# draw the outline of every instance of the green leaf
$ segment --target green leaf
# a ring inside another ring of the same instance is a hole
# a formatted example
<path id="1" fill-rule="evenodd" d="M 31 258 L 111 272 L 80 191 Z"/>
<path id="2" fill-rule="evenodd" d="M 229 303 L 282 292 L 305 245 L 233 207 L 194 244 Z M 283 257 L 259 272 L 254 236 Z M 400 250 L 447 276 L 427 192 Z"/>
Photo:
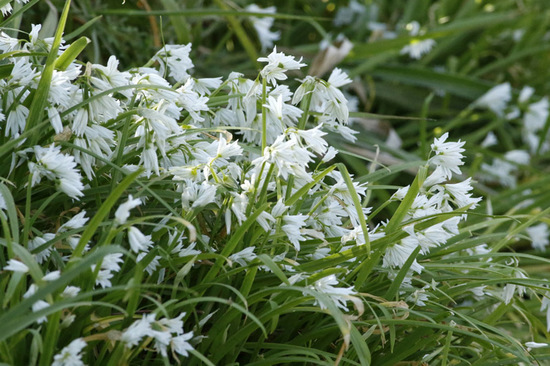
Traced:
<path id="1" fill-rule="evenodd" d="M 142 173 L 143 169 L 141 168 L 136 171 L 131 173 L 122 180 L 111 193 L 99 208 L 94 217 L 90 220 L 81 236 L 81 237 L 75 249 L 74 249 L 70 264 L 76 259 L 80 258 L 86 245 L 93 236 L 99 226 L 110 211 L 118 199 L 136 178 Z"/>
<path id="2" fill-rule="evenodd" d="M 41 74 L 41 77 L 29 110 L 25 132 L 31 129 L 42 120 L 42 116 L 45 108 L 48 97 L 56 59 L 69 11 L 71 0 L 66 0 L 57 28 L 52 44 L 51 49 L 48 55 L 44 69 Z M 37 140 L 37 135 L 34 135 L 31 139 L 31 145 Z"/>
<path id="3" fill-rule="evenodd" d="M 68 66 L 72 63 L 90 42 L 89 38 L 81 37 L 76 41 L 71 44 L 59 57 L 55 62 L 55 69 L 62 71 L 66 70 Z"/>

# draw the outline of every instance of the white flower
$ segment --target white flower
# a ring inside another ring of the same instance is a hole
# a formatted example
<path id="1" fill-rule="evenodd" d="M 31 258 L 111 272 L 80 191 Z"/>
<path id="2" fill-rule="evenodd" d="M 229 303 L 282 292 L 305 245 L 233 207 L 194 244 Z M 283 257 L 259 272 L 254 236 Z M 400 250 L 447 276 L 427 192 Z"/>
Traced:
<path id="1" fill-rule="evenodd" d="M 117 209 L 115 213 L 115 222 L 119 225 L 125 224 L 130 214 L 130 210 L 138 206 L 142 203 L 140 199 L 138 198 L 134 199 L 131 194 L 130 194 L 127 201 L 121 204 Z"/>
<path id="2" fill-rule="evenodd" d="M 220 77 L 216 77 L 218 78 L 207 78 L 193 79 L 194 81 L 194 85 L 193 90 L 200 95 L 210 95 L 212 90 L 219 88 L 222 83 L 222 78 Z"/>
<path id="3" fill-rule="evenodd" d="M 193 332 L 189 332 L 177 336 L 172 338 L 171 341 L 171 348 L 177 353 L 183 356 L 187 357 L 188 355 L 188 351 L 192 351 L 194 349 L 187 341 L 191 339 L 193 336 Z"/>
<path id="4" fill-rule="evenodd" d="M 360 299 L 351 295 L 355 295 L 358 293 L 351 287 L 343 288 L 335 287 L 338 283 L 337 277 L 333 274 L 316 281 L 310 288 L 314 290 L 329 296 L 332 301 L 340 308 L 348 312 L 348 309 L 346 305 L 347 301 L 352 301 L 361 313 L 363 306 Z M 327 305 L 323 301 L 316 297 L 315 304 L 319 304 L 322 309 L 326 309 Z"/>
<path id="5" fill-rule="evenodd" d="M 410 295 L 405 299 L 405 301 L 410 302 L 417 306 L 426 306 L 425 301 L 429 300 L 429 295 L 424 288 L 422 289 L 418 289 L 416 290 Z"/>
<path id="6" fill-rule="evenodd" d="M 19 47 L 19 39 L 8 36 L 5 32 L 0 32 L 0 51 L 2 51 L 2 53 L 7 53 L 18 49 Z M 8 3 L 6 6 L 9 5 Z"/>
<path id="7" fill-rule="evenodd" d="M 117 272 L 121 269 L 119 263 L 123 263 L 122 254 L 120 253 L 116 253 L 112 254 L 109 254 L 104 257 L 101 263 L 101 266 L 96 278 L 95 284 L 99 285 L 103 288 L 111 287 L 112 285 L 110 279 L 114 276 L 112 272 Z M 91 266 L 92 271 L 95 271 L 96 265 Z"/>
<path id="8" fill-rule="evenodd" d="M 33 312 L 37 312 L 50 306 L 51 305 L 47 302 L 43 300 L 37 300 L 32 306 L 32 310 Z M 37 285 L 33 284 L 31 284 L 28 289 L 26 293 L 23 296 L 23 298 L 28 298 L 34 295 L 38 289 Z M 48 321 L 46 316 L 41 316 L 43 317 L 39 317 L 36 321 L 37 324 L 40 324 Z"/>
<path id="9" fill-rule="evenodd" d="M 195 90 L 196 88 L 194 79 L 189 78 L 185 84 L 176 90 L 178 93 L 178 97 L 177 101 L 179 105 L 185 109 L 193 119 L 194 121 L 201 122 L 205 119 L 199 115 L 200 111 L 208 111 L 209 109 L 207 105 L 208 99 L 207 97 L 199 95 Z"/>
<path id="10" fill-rule="evenodd" d="M 48 109 L 47 107 L 47 113 L 50 120 L 50 122 L 56 134 L 62 133 L 63 129 L 63 125 L 57 108 L 53 107 L 49 107 Z"/>
<path id="11" fill-rule="evenodd" d="M 274 22 L 274 18 L 270 17 L 263 17 L 249 16 L 252 24 L 256 31 L 263 51 L 269 48 L 273 47 L 273 42 L 279 40 L 280 36 L 280 31 L 274 32 L 270 30 Z M 276 7 L 272 6 L 265 8 L 261 8 L 255 4 L 251 4 L 244 9 L 250 12 L 262 13 L 271 14 L 276 13 Z"/>
<path id="12" fill-rule="evenodd" d="M 244 267 L 249 262 L 253 260 L 257 257 L 255 253 L 254 252 L 255 247 L 248 247 L 236 253 L 235 253 L 228 257 L 228 258 L 231 262 L 235 262 Z"/>
<path id="13" fill-rule="evenodd" d="M 417 246 L 419 244 L 412 241 L 402 241 L 401 242 L 392 246 L 387 247 L 383 258 L 383 262 L 382 267 L 387 268 L 394 268 L 396 267 L 401 268 L 405 263 Z M 421 273 L 424 267 L 417 263 L 416 258 L 410 268 L 410 269 L 417 273 Z"/>
<path id="14" fill-rule="evenodd" d="M 497 115 L 502 117 L 509 101 L 511 100 L 512 96 L 512 91 L 511 87 L 509 83 L 503 83 L 505 84 L 500 84 L 492 88 L 474 102 L 473 105 L 478 107 L 487 108 L 493 111 Z"/>
<path id="15" fill-rule="evenodd" d="M 145 270 L 149 275 L 153 275 L 153 274 L 159 266 L 160 264 L 159 260 L 162 257 L 158 256 L 154 256 L 145 268 Z M 146 252 L 142 252 L 140 253 L 139 253 L 136 259 L 138 263 L 139 262 L 144 259 L 147 254 Z"/>
<path id="16" fill-rule="evenodd" d="M 527 111 L 524 116 L 524 125 L 527 130 L 531 132 L 535 132 L 543 128 L 548 118 L 549 114 L 549 103 L 548 98 L 544 97 L 539 101 L 535 103 L 530 104 Z"/>
<path id="17" fill-rule="evenodd" d="M 20 133 L 24 131 L 29 113 L 28 108 L 21 104 L 19 104 L 9 112 L 5 129 L 5 136 L 11 136 L 12 138 L 19 137 Z"/>
<path id="18" fill-rule="evenodd" d="M 480 297 L 484 297 L 485 295 L 484 289 L 488 286 L 479 286 L 471 289 L 469 290 L 475 295 L 473 296 Z"/>
<path id="19" fill-rule="evenodd" d="M 145 314 L 141 319 L 134 322 L 127 330 L 123 332 L 121 339 L 128 348 L 136 347 L 144 337 L 149 337 L 154 339 L 154 345 L 157 352 L 160 352 L 163 357 L 167 357 L 167 348 L 170 344 L 172 350 L 183 356 L 188 356 L 188 352 L 194 349 L 187 341 L 193 337 L 193 332 L 184 333 L 183 328 L 183 323 L 181 320 L 185 313 L 180 314 L 177 318 L 171 319 L 163 318 L 155 322 L 155 314 Z M 177 334 L 174 337 L 172 333 Z"/>
<path id="20" fill-rule="evenodd" d="M 509 283 L 504 288 L 502 294 L 502 298 L 505 304 L 509 304 L 514 295 L 514 294 L 517 288 L 518 296 L 522 296 L 525 292 L 525 287 L 520 285 Z M 528 277 L 524 275 L 521 271 L 517 270 L 513 271 L 515 277 L 520 279 L 524 279 L 528 278 Z"/>
<path id="21" fill-rule="evenodd" d="M 468 193 L 474 188 L 471 185 L 471 178 L 469 178 L 464 181 L 454 184 L 446 184 L 445 188 L 454 198 L 455 202 L 459 208 L 470 205 L 473 205 L 469 208 L 474 209 L 477 205 L 477 204 L 481 199 L 480 197 L 476 198 L 472 198 L 472 193 Z"/>
<path id="22" fill-rule="evenodd" d="M 211 203 L 216 203 L 216 197 L 217 187 L 205 181 L 200 184 L 195 184 L 197 183 L 187 180 L 188 185 L 184 189 L 181 197 L 184 207 L 196 208 L 203 207 Z"/>
<path id="23" fill-rule="evenodd" d="M 98 71 L 100 78 L 95 77 L 91 77 L 90 81 L 95 86 L 101 90 L 107 90 L 111 88 L 115 88 L 128 85 L 131 77 L 130 72 L 122 72 L 118 71 L 119 60 L 113 55 L 108 59 L 107 66 L 99 65 L 96 64 L 92 65 L 92 70 Z M 119 93 L 129 98 L 132 96 L 133 92 L 130 88 L 126 90 L 120 90 Z"/>
<path id="24" fill-rule="evenodd" d="M 54 356 L 54 361 L 51 366 L 85 366 L 81 359 L 82 355 L 81 353 L 84 348 L 87 345 L 85 341 L 80 338 L 74 340 L 67 346 L 62 349 L 58 354 Z"/>
<path id="25" fill-rule="evenodd" d="M 147 252 L 153 244 L 151 240 L 152 236 L 150 235 L 145 235 L 138 229 L 132 226 L 130 226 L 128 230 L 128 236 L 130 245 L 132 250 L 136 253 L 141 252 L 139 251 Z"/>
<path id="26" fill-rule="evenodd" d="M 420 59 L 423 55 L 429 53 L 436 44 L 435 40 L 431 39 L 422 39 L 424 40 L 416 39 L 412 39 L 409 44 L 401 49 L 400 54 L 408 54 L 411 58 L 416 59 Z"/>
<path id="27" fill-rule="evenodd" d="M 178 82 L 185 82 L 189 76 L 188 70 L 194 66 L 189 56 L 191 49 L 191 44 L 185 45 L 166 45 L 160 50 L 159 50 L 156 55 L 152 58 L 160 63 L 160 74 L 164 76 L 168 69 L 168 75 L 174 78 Z"/>
<path id="28" fill-rule="evenodd" d="M 58 229 L 58 232 L 61 232 L 74 229 L 78 229 L 83 228 L 89 219 L 89 218 L 85 217 L 86 213 L 86 211 L 85 210 L 74 216 L 68 221 L 64 224 Z"/>
<path id="29" fill-rule="evenodd" d="M 152 143 L 148 148 L 144 149 L 141 155 L 141 159 L 140 164 L 144 164 L 143 165 L 145 169 L 147 178 L 149 178 L 152 172 L 156 172 L 156 175 L 160 175 L 160 170 L 156 148 Z"/>
<path id="30" fill-rule="evenodd" d="M 31 184 L 33 187 L 40 182 L 43 176 L 50 180 L 54 180 L 57 184 L 59 189 L 72 198 L 77 199 L 85 194 L 82 193 L 84 186 L 81 181 L 81 177 L 76 168 L 76 163 L 73 156 L 60 153 L 61 148 L 57 147 L 52 144 L 48 149 L 40 146 L 34 146 L 33 149 L 36 157 L 37 163 L 29 162 L 29 169 L 32 175 L 32 179 Z"/>
<path id="31" fill-rule="evenodd" d="M 328 162 L 334 158 L 338 153 L 339 151 L 332 146 L 329 146 L 325 155 L 322 160 L 322 162 Z"/>
<path id="32" fill-rule="evenodd" d="M 191 256 L 197 255 L 202 253 L 201 251 L 194 249 L 196 245 L 196 242 L 194 242 L 189 245 L 189 246 L 185 248 L 177 247 L 174 250 L 178 252 L 178 256 L 180 257 Z"/>
<path id="33" fill-rule="evenodd" d="M 114 254 L 109 254 L 104 257 L 102 261 L 101 268 L 106 270 L 113 271 L 119 271 L 120 267 L 119 263 L 123 263 L 122 254 L 120 253 L 112 253 Z"/>
<path id="34" fill-rule="evenodd" d="M 338 10 L 335 17 L 334 16 L 333 22 L 335 26 L 340 26 L 350 24 L 356 19 L 361 19 L 362 15 L 367 12 L 367 8 L 364 4 L 360 3 L 355 0 L 351 0 L 347 6 L 338 6 Z"/>
<path id="35" fill-rule="evenodd" d="M 18 260 L 14 259 L 10 259 L 7 263 L 7 264 L 3 269 L 3 270 L 7 270 L 15 272 L 25 273 L 29 271 L 29 268 L 23 263 Z"/>
<path id="36" fill-rule="evenodd" d="M 535 225 L 530 227 L 525 230 L 531 239 L 533 248 L 539 250 L 543 251 L 547 247 L 550 242 L 550 233 L 548 229 L 548 225 L 544 223 L 539 223 L 541 224 Z"/>
<path id="37" fill-rule="evenodd" d="M 485 148 L 493 146 L 497 144 L 498 144 L 498 140 L 495 134 L 491 131 L 490 131 L 485 138 L 481 143 L 480 146 Z"/>
<path id="38" fill-rule="evenodd" d="M 51 233 L 46 233 L 41 237 L 37 236 L 28 242 L 28 249 L 31 251 L 41 246 L 55 237 L 55 234 Z M 52 250 L 52 246 L 48 246 L 48 247 L 37 253 L 34 256 L 38 264 L 42 264 L 50 255 Z"/>
<path id="39" fill-rule="evenodd" d="M 151 326 L 155 319 L 155 314 L 153 313 L 151 314 L 146 314 L 140 319 L 131 324 L 123 333 L 121 337 L 121 341 L 125 343 L 126 347 L 130 348 L 139 344 L 142 338 L 149 335 L 152 329 Z"/>
<path id="40" fill-rule="evenodd" d="M 294 246 L 297 251 L 301 250 L 300 249 L 300 241 L 306 240 L 302 234 L 300 229 L 306 225 L 305 221 L 308 217 L 302 214 L 297 215 L 285 215 L 283 218 L 283 224 L 281 228 L 286 235 L 289 240 Z"/>
<path id="41" fill-rule="evenodd" d="M 73 286 L 67 286 L 64 290 L 61 296 L 65 298 L 71 298 L 76 297 L 81 290 L 79 287 Z"/>
<path id="42" fill-rule="evenodd" d="M 56 280 L 60 278 L 60 271 L 58 270 L 54 271 L 53 271 L 43 276 L 42 280 L 47 281 L 52 281 Z"/>
<path id="43" fill-rule="evenodd" d="M 530 342 L 526 342 L 525 345 L 528 349 L 533 349 L 547 347 L 550 345 L 548 343 L 544 343 Z"/>
<path id="44" fill-rule="evenodd" d="M 287 78 L 285 72 L 289 70 L 297 70 L 306 65 L 300 62 L 302 60 L 296 61 L 294 56 L 288 56 L 281 52 L 278 53 L 275 46 L 272 53 L 265 57 L 261 57 L 256 61 L 269 63 L 262 69 L 260 73 L 263 78 L 267 79 L 267 81 L 273 85 L 277 85 L 276 80 L 286 80 Z"/>
<path id="45" fill-rule="evenodd" d="M 465 143 L 460 141 L 456 142 L 445 142 L 448 137 L 448 133 L 444 133 L 439 139 L 434 139 L 434 143 L 431 144 L 431 148 L 435 155 L 428 162 L 437 166 L 441 166 L 443 175 L 449 179 L 452 177 L 452 173 L 461 174 L 459 166 L 465 164 L 462 160 L 463 156 L 461 153 L 465 151 L 462 147 Z"/>

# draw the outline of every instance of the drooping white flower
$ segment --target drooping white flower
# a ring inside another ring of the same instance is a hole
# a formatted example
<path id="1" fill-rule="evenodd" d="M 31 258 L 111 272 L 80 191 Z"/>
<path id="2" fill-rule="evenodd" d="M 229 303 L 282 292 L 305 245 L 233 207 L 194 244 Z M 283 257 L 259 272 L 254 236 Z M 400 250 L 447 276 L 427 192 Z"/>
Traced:
<path id="1" fill-rule="evenodd" d="M 67 230 L 78 229 L 83 228 L 89 219 L 89 218 L 85 217 L 86 213 L 85 209 L 83 211 L 74 216 L 68 221 L 64 224 L 58 229 L 58 232 L 69 231 Z"/>
<path id="2" fill-rule="evenodd" d="M 52 107 L 48 107 L 50 108 L 47 108 L 47 113 L 50 120 L 50 122 L 56 134 L 62 133 L 63 129 L 63 125 L 57 108 Z"/>
<path id="3" fill-rule="evenodd" d="M 18 49 L 19 47 L 19 39 L 8 36 L 4 31 L 0 32 L 0 52 L 1 50 L 3 54 L 4 53 L 10 52 Z"/>
<path id="4" fill-rule="evenodd" d="M 382 267 L 387 268 L 401 268 L 405 263 L 415 249 L 419 243 L 412 241 L 401 241 L 401 242 L 387 247 L 383 258 L 383 262 Z M 412 264 L 410 268 L 413 272 L 421 273 L 424 267 L 417 263 L 416 258 Z"/>
<path id="5" fill-rule="evenodd" d="M 170 343 L 172 350 L 181 355 L 185 357 L 189 356 L 188 352 L 194 350 L 194 349 L 188 341 L 193 338 L 193 332 L 187 332 L 172 338 Z"/>
<path id="6" fill-rule="evenodd" d="M 481 201 L 481 197 L 473 198 L 472 193 L 468 193 L 474 188 L 471 185 L 471 177 L 459 183 L 453 184 L 446 184 L 445 188 L 453 197 L 455 202 L 459 208 L 470 205 L 473 205 L 469 208 L 473 209 L 477 206 L 477 202 Z"/>
<path id="7" fill-rule="evenodd" d="M 250 19 L 255 30 L 257 34 L 261 45 L 262 51 L 264 51 L 269 48 L 273 47 L 273 42 L 279 40 L 280 36 L 280 31 L 271 31 L 271 27 L 273 26 L 274 18 L 265 16 L 266 17 L 262 17 L 250 16 Z M 249 4 L 245 9 L 250 12 L 272 14 L 276 13 L 277 9 L 274 5 L 266 8 L 262 8 L 254 4 Z"/>
<path id="8" fill-rule="evenodd" d="M 192 338 L 194 332 L 184 333 L 183 328 L 183 323 L 181 320 L 185 313 L 180 314 L 177 318 L 171 319 L 164 318 L 159 320 L 155 320 L 156 315 L 154 313 L 144 315 L 141 319 L 136 321 L 125 331 L 122 334 L 121 340 L 125 343 L 126 347 L 132 348 L 138 345 L 145 336 L 154 339 L 154 346 L 156 351 L 161 353 L 162 357 L 167 357 L 167 347 L 171 346 L 172 350 L 183 356 L 188 356 L 188 351 L 193 350 L 193 348 L 187 341 Z M 173 333 L 177 334 L 174 337 Z"/>
<path id="9" fill-rule="evenodd" d="M 42 277 L 42 280 L 47 281 L 52 281 L 56 280 L 60 278 L 60 272 L 61 271 L 58 270 L 50 272 Z"/>
<path id="10" fill-rule="evenodd" d="M 258 256 L 254 253 L 254 247 L 248 247 L 236 253 L 235 253 L 228 257 L 228 258 L 231 262 L 235 262 L 244 267 L 245 265 L 246 267 L 247 263 L 253 260 Z"/>
<path id="11" fill-rule="evenodd" d="M 503 116 L 505 110 L 508 104 L 512 98 L 512 91 L 510 83 L 504 83 L 496 86 L 492 88 L 474 102 L 473 105 L 477 107 L 486 108 L 491 110 L 499 116 Z"/>
<path id="12" fill-rule="evenodd" d="M 352 301 L 361 313 L 363 307 L 360 299 L 355 296 L 358 293 L 351 287 L 341 288 L 343 287 L 335 287 L 338 283 L 337 277 L 333 274 L 322 278 L 314 283 L 310 288 L 314 290 L 329 296 L 331 301 L 340 308 L 346 311 L 349 311 L 346 305 L 347 301 Z M 319 305 L 322 309 L 326 309 L 327 305 L 322 299 L 316 298 L 314 303 Z"/>
<path id="13" fill-rule="evenodd" d="M 485 174 L 479 177 L 487 181 L 496 181 L 505 186 L 511 187 L 515 187 L 517 181 L 515 174 L 518 170 L 518 165 L 523 165 L 528 164 L 530 160 L 530 156 L 528 152 L 523 150 L 510 150 L 504 156 L 505 160 L 498 158 L 493 160 L 492 164 L 483 163 L 481 166 L 481 171 Z"/>
<path id="14" fill-rule="evenodd" d="M 19 137 L 20 133 L 24 131 L 29 113 L 29 109 L 22 104 L 18 104 L 14 109 L 9 112 L 5 129 L 5 136 L 11 136 L 12 138 Z"/>
<path id="15" fill-rule="evenodd" d="M 544 343 L 530 342 L 526 342 L 525 345 L 528 349 L 528 350 L 532 349 L 548 347 L 549 345 L 548 343 Z"/>
<path id="16" fill-rule="evenodd" d="M 31 307 L 33 312 L 37 312 L 50 306 L 51 305 L 47 302 L 43 300 L 37 300 Z M 23 298 L 28 298 L 34 295 L 38 289 L 38 286 L 35 284 L 31 284 L 26 292 L 23 296 Z M 43 317 L 39 317 L 36 321 L 37 324 L 41 324 L 48 321 L 46 316 L 41 316 Z"/>
<path id="17" fill-rule="evenodd" d="M 54 361 L 51 366 L 83 366 L 85 365 L 82 360 L 82 356 L 81 352 L 87 344 L 83 339 L 79 338 L 74 340 L 67 346 L 62 349 L 59 353 L 54 356 Z"/>
<path id="18" fill-rule="evenodd" d="M 195 208 L 203 207 L 211 203 L 216 203 L 217 197 L 216 198 L 217 187 L 205 181 L 200 184 L 187 180 L 187 185 L 183 190 L 181 198 L 184 207 Z"/>
<path id="19" fill-rule="evenodd" d="M 429 300 L 429 295 L 423 287 L 422 289 L 418 289 L 416 290 L 405 299 L 405 301 L 413 303 L 413 305 L 420 306 L 426 306 L 425 301 Z"/>
<path id="20" fill-rule="evenodd" d="M 151 330 L 151 325 L 154 321 L 156 316 L 153 312 L 152 314 L 146 314 L 140 319 L 131 324 L 129 328 L 124 331 L 121 337 L 121 341 L 125 343 L 126 347 L 133 347 L 137 346 L 140 342 L 142 338 L 149 335 Z"/>
<path id="21" fill-rule="evenodd" d="M 207 111 L 209 110 L 208 105 L 207 107 L 208 98 L 204 96 L 199 95 L 195 90 L 196 88 L 194 79 L 189 78 L 185 84 L 176 90 L 178 94 L 177 104 L 187 111 L 194 121 L 199 122 L 204 121 L 204 118 L 200 116 L 200 112 Z"/>
<path id="22" fill-rule="evenodd" d="M 138 198 L 134 199 L 131 194 L 129 195 L 128 196 L 128 200 L 120 205 L 117 209 L 115 213 L 115 222 L 119 225 L 125 224 L 127 220 L 130 215 L 130 210 L 138 206 L 142 203 L 140 199 Z"/>
<path id="23" fill-rule="evenodd" d="M 548 118 L 550 105 L 548 98 L 544 96 L 540 101 L 530 104 L 527 111 L 524 116 L 524 126 L 528 131 L 535 132 L 543 128 Z"/>
<path id="24" fill-rule="evenodd" d="M 10 259 L 7 263 L 7 265 L 2 269 L 7 271 L 7 270 L 15 272 L 25 273 L 29 271 L 29 268 L 22 262 L 16 259 Z"/>
<path id="25" fill-rule="evenodd" d="M 495 134 L 491 131 L 490 131 L 485 138 L 481 143 L 480 146 L 485 148 L 493 146 L 497 144 L 498 144 L 498 140 Z"/>
<path id="26" fill-rule="evenodd" d="M 46 233 L 42 236 L 37 236 L 30 240 L 28 242 L 27 246 L 30 252 L 55 238 L 55 234 L 51 233 Z M 50 255 L 52 250 L 53 250 L 51 245 L 39 252 L 34 254 L 35 259 L 38 264 L 42 264 Z"/>
<path id="27" fill-rule="evenodd" d="M 73 286 L 67 286 L 64 290 L 61 296 L 65 298 L 72 298 L 76 297 L 81 290 L 79 287 Z"/>
<path id="28" fill-rule="evenodd" d="M 111 278 L 114 276 L 112 272 L 118 272 L 120 269 L 120 265 L 123 261 L 121 253 L 112 253 L 114 254 L 109 254 L 104 257 L 101 263 L 101 266 L 96 278 L 95 284 L 99 285 L 103 288 L 112 287 Z M 96 271 L 96 264 L 91 266 L 92 271 Z"/>
<path id="29" fill-rule="evenodd" d="M 159 50 L 156 55 L 152 58 L 160 63 L 160 74 L 164 76 L 166 72 L 178 82 L 185 82 L 189 76 L 188 70 L 194 67 L 194 65 L 189 56 L 191 49 L 191 44 L 185 45 L 166 45 L 160 50 Z"/>
<path id="30" fill-rule="evenodd" d="M 218 89 L 222 83 L 222 77 L 217 77 L 215 78 L 207 78 L 193 79 L 194 81 L 193 90 L 197 93 L 202 96 L 211 94 L 212 90 Z"/>
<path id="31" fill-rule="evenodd" d="M 301 231 L 302 227 L 306 226 L 306 222 L 307 216 L 301 214 L 296 215 L 287 215 L 283 216 L 283 224 L 281 228 L 286 235 L 289 240 L 294 246 L 297 251 L 301 250 L 300 249 L 300 241 L 306 240 Z"/>
<path id="32" fill-rule="evenodd" d="M 333 20 L 334 26 L 340 26 L 350 24 L 356 19 L 360 19 L 367 11 L 367 7 L 363 4 L 355 0 L 351 0 L 347 6 L 339 6 L 336 14 Z"/>
<path id="33" fill-rule="evenodd" d="M 162 258 L 159 256 L 154 256 L 150 261 L 145 268 L 145 271 L 150 275 L 154 275 L 152 274 L 156 271 L 160 264 L 159 260 Z M 142 261 L 147 255 L 147 253 L 145 252 L 140 252 L 137 257 L 136 260 L 138 262 Z"/>
<path id="34" fill-rule="evenodd" d="M 31 184 L 33 187 L 40 182 L 42 177 L 55 181 L 58 188 L 72 198 L 75 199 L 84 195 L 82 191 L 85 188 L 81 181 L 81 177 L 76 168 L 74 156 L 61 153 L 61 148 L 52 144 L 47 148 L 39 146 L 34 146 L 33 149 L 36 157 L 37 163 L 29 162 L 29 169 L 32 175 L 32 179 Z"/>
<path id="35" fill-rule="evenodd" d="M 539 223 L 541 224 L 535 225 L 530 227 L 525 230 L 531 239 L 531 244 L 533 248 L 542 251 L 547 247 L 550 242 L 550 233 L 548 229 L 548 225 L 544 223 Z"/>
<path id="36" fill-rule="evenodd" d="M 515 293 L 517 289 L 518 296 L 522 296 L 525 292 L 526 291 L 524 286 L 511 283 L 509 283 L 504 286 L 504 288 L 502 292 L 502 298 L 505 304 L 509 304 L 513 297 Z M 513 272 L 514 276 L 515 277 L 519 279 L 526 279 L 528 278 L 522 271 L 518 270 L 514 270 Z"/>
<path id="37" fill-rule="evenodd" d="M 417 39 L 415 38 L 410 41 L 408 45 L 405 46 L 401 49 L 400 54 L 406 54 L 410 57 L 414 59 L 419 59 L 425 54 L 429 53 L 434 46 L 436 45 L 436 41 L 432 39 Z"/>
<path id="38" fill-rule="evenodd" d="M 128 230 L 128 236 L 131 249 L 136 253 L 141 252 L 148 252 L 149 248 L 154 244 L 151 240 L 152 236 L 150 235 L 145 235 L 138 229 L 136 227 L 130 226 Z"/>

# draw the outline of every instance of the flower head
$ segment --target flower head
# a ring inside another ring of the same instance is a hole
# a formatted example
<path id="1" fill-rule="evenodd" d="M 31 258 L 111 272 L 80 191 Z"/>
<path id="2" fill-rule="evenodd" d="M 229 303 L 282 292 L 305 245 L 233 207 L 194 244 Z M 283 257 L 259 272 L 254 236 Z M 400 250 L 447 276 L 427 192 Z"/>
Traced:
<path id="1" fill-rule="evenodd" d="M 300 62 L 301 60 L 296 61 L 294 56 L 288 56 L 281 52 L 277 52 L 276 47 L 274 47 L 273 52 L 266 57 L 262 57 L 258 58 L 258 62 L 267 62 L 268 64 L 262 69 L 260 73 L 262 77 L 267 79 L 267 81 L 273 85 L 277 85 L 277 80 L 287 80 L 286 71 L 291 70 L 297 70 L 306 65 Z"/>

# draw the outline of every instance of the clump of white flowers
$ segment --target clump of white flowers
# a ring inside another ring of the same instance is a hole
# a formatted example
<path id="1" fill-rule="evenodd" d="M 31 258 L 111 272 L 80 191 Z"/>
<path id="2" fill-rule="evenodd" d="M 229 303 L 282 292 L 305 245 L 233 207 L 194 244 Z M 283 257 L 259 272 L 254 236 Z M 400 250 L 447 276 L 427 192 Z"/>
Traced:
<path id="1" fill-rule="evenodd" d="M 92 305 L 94 294 L 101 294 L 100 304 L 118 291 L 126 293 L 121 303 L 111 304 L 117 315 L 99 321 L 94 313 L 79 325 L 95 343 L 90 346 L 79 335 L 54 357 L 54 365 L 80 365 L 83 351 L 101 341 L 119 344 L 116 352 L 132 358 L 152 350 L 160 359 L 188 357 L 206 336 L 201 331 L 217 325 L 208 323 L 221 306 L 232 306 L 248 316 L 249 307 L 241 292 L 250 291 L 251 282 L 236 286 L 224 283 L 237 275 L 252 281 L 258 270 L 277 286 L 309 296 L 307 305 L 323 312 L 345 312 L 348 319 L 365 311 L 365 294 L 346 276 L 356 273 L 361 263 L 376 260 L 371 269 L 386 280 L 410 263 L 397 295 L 401 301 L 424 307 L 439 284 L 416 286 L 415 277 L 426 272 L 422 259 L 460 233 L 460 224 L 482 199 L 474 196 L 471 178 L 462 177 L 464 142 L 450 142 L 448 132 L 434 139 L 429 160 L 419 173 L 416 187 L 407 186 L 396 190 L 389 202 L 403 202 L 414 187 L 415 194 L 399 222 L 376 220 L 377 207 L 369 207 L 370 187 L 338 164 L 329 163 L 340 152 L 326 140 L 330 133 L 337 133 L 352 143 L 358 133 L 349 126 L 350 104 L 343 91 L 352 81 L 344 70 L 335 68 L 326 80 L 303 74 L 303 60 L 276 50 L 256 60 L 264 64 L 255 81 L 235 72 L 224 78 L 199 79 L 193 76 L 192 45 L 165 45 L 147 66 L 120 72 L 118 61 L 113 55 L 106 65 L 90 64 L 84 69 L 74 60 L 65 70 L 55 70 L 45 103 L 44 128 L 38 141 L 29 138 L 29 109 L 24 98 L 32 98 L 45 67 L 32 55 L 52 46 L 36 37 L 39 27 L 33 27 L 29 41 L 20 41 L 1 33 L 0 50 L 16 53 L 5 58 L 14 68 L 0 83 L 0 138 L 6 163 L 0 166 L 0 183 L 11 196 L 0 195 L 0 214 L 3 222 L 14 197 L 22 211 L 9 217 L 24 217 L 22 236 L 1 242 L 25 242 L 9 252 L 2 270 L 23 284 L 22 299 L 28 299 L 76 268 L 83 273 L 43 298 L 30 300 L 28 306 L 34 313 L 81 296 Z M 223 292 L 203 296 L 214 305 L 205 313 L 182 298 L 201 298 L 213 282 L 236 293 L 225 300 Z M 540 102 L 527 108 L 528 133 L 539 132 L 548 102 Z M 263 45 L 269 48 L 279 35 L 270 32 L 271 18 L 252 19 Z M 542 237 L 548 228 L 534 225 L 526 231 L 539 249 L 549 244 Z M 503 288 L 503 301 L 510 302 L 515 293 L 523 294 L 521 286 Z M 325 272 L 314 265 L 328 258 L 335 263 Z M 40 316 L 32 326 L 51 325 L 46 316 Z M 405 51 L 418 58 L 427 48 Z M 74 321 L 74 314 L 67 310 L 65 325 Z M 298 82 L 294 89 L 284 82 L 292 78 Z M 174 296 L 170 301 L 161 301 L 168 291 Z M 182 326 L 188 308 L 187 333 Z M 28 286 L 22 277 L 33 276 Z M 173 319 L 166 314 L 175 312 L 181 314 Z M 250 7 L 249 11 L 275 11 Z M 78 266 L 93 255 L 84 268 Z M 477 106 L 487 105 L 487 96 Z"/>
<path id="2" fill-rule="evenodd" d="M 516 149 L 505 152 L 501 158 L 494 158 L 490 164 L 482 163 L 480 179 L 487 182 L 496 182 L 507 187 L 515 187 L 520 166 L 529 164 L 531 157 L 550 151 L 550 145 L 548 141 L 548 132 L 545 126 L 550 114 L 550 104 L 547 97 L 538 98 L 534 95 L 535 91 L 532 87 L 526 86 L 519 93 L 517 99 L 513 96 L 511 84 L 503 83 L 493 87 L 475 101 L 471 106 L 492 111 L 497 117 L 519 125 L 522 141 L 526 145 L 526 149 Z M 498 137 L 490 131 L 481 146 L 488 148 L 498 143 Z"/>

